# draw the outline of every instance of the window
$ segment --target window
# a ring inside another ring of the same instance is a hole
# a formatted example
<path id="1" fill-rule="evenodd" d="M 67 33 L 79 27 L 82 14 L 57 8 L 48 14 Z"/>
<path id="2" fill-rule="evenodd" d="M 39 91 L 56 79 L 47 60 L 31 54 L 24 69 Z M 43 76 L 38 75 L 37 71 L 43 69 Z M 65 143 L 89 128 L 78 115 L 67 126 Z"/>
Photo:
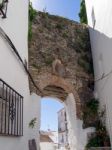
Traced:
<path id="1" fill-rule="evenodd" d="M 6 18 L 7 10 L 8 0 L 0 0 L 0 15 L 2 15 L 2 18 Z"/>
<path id="2" fill-rule="evenodd" d="M 11 136 L 22 136 L 23 134 L 23 97 L 12 88 L 6 83 L 1 79 L 0 80 L 0 135 Z"/>
<path id="3" fill-rule="evenodd" d="M 92 14 L 91 12 L 92 20 L 93 28 L 95 28 L 96 21 L 95 17 L 94 8 L 92 8 Z"/>

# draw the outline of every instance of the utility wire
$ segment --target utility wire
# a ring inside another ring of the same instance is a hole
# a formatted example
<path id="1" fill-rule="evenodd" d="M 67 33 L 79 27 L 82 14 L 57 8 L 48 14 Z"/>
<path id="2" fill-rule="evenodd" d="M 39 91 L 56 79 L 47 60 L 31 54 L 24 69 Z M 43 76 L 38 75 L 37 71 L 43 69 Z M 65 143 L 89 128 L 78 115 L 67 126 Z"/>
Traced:
<path id="1" fill-rule="evenodd" d="M 21 57 L 16 48 L 9 37 L 0 26 L 0 32 L 2 36 L 7 42 L 10 46 L 20 61 L 22 65 L 30 79 L 37 91 L 39 91 L 41 94 L 42 92 L 37 86 L 35 82 L 36 81 L 34 81 L 32 76 L 28 70 L 26 65 L 24 63 Z"/>
<path id="2" fill-rule="evenodd" d="M 104 79 L 105 78 L 111 75 L 112 73 L 112 69 L 110 72 L 106 74 L 102 74 L 102 78 L 101 76 L 100 78 L 95 80 L 95 82 L 97 82 Z"/>

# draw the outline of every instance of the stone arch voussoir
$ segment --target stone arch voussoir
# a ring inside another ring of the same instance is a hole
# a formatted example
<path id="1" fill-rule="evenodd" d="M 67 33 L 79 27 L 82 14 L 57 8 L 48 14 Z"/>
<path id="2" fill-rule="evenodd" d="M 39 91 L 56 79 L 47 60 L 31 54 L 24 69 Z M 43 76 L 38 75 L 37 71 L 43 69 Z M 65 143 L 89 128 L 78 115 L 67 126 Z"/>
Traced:
<path id="1" fill-rule="evenodd" d="M 76 105 L 77 112 L 75 113 L 77 113 L 77 117 L 81 119 L 82 117 L 81 108 L 81 104 L 79 96 L 76 90 L 72 84 L 73 83 L 70 83 L 65 79 L 61 77 L 50 74 L 44 74 L 43 76 L 42 74 L 39 78 L 38 85 L 40 89 L 43 93 L 43 96 L 47 96 L 45 95 L 44 94 L 44 88 L 46 88 L 48 86 L 54 86 L 59 87 L 65 90 L 66 93 L 68 94 L 72 93 L 74 96 L 75 101 Z"/>

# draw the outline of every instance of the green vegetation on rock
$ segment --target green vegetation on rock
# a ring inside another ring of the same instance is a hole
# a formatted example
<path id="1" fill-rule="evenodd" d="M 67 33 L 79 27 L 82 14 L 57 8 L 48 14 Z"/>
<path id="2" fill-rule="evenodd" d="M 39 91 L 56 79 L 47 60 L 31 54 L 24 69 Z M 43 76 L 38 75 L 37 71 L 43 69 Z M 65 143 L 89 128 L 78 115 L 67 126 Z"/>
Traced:
<path id="1" fill-rule="evenodd" d="M 28 35 L 28 39 L 31 40 L 32 36 L 32 23 L 36 16 L 37 12 L 35 9 L 34 10 L 31 2 L 29 2 L 29 26 Z"/>
<path id="2" fill-rule="evenodd" d="M 85 0 L 82 0 L 80 6 L 80 11 L 79 15 L 80 19 L 80 22 L 83 23 L 87 24 L 88 23 L 87 19 L 86 8 L 85 4 Z"/>

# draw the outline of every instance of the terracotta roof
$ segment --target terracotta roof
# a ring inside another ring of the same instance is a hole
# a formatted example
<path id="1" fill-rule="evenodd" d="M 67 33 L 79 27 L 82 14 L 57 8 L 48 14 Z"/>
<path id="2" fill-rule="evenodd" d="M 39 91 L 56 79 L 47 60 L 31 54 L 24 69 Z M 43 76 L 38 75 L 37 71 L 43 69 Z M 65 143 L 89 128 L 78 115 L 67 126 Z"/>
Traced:
<path id="1" fill-rule="evenodd" d="M 40 134 L 40 142 L 48 142 L 52 143 L 53 142 L 51 138 L 47 135 L 43 134 Z"/>

